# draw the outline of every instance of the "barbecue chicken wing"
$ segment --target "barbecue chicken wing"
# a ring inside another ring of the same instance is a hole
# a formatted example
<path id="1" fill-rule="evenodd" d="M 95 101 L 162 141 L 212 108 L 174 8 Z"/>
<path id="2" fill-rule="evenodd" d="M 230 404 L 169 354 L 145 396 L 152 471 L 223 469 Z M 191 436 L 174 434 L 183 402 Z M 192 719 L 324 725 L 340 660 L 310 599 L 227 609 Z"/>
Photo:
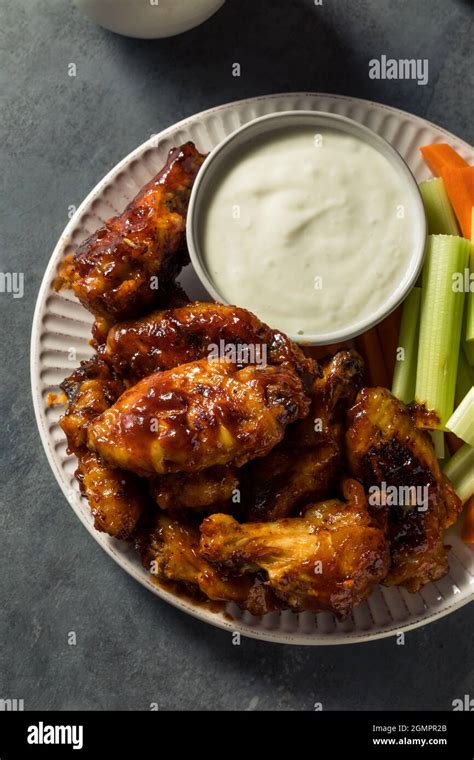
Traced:
<path id="1" fill-rule="evenodd" d="M 233 496 L 238 493 L 239 487 L 238 468 L 229 466 L 216 466 L 197 472 L 188 473 L 182 472 L 160 476 L 151 479 L 151 492 L 154 499 L 161 509 L 175 511 L 188 509 L 200 511 L 227 511 L 228 505 L 232 504 Z"/>
<path id="2" fill-rule="evenodd" d="M 355 404 L 348 414 L 348 428 L 346 436 L 347 455 L 352 474 L 374 493 L 374 499 L 368 499 L 373 516 L 381 526 L 385 526 L 391 547 L 392 563 L 385 584 L 390 585 L 402 585 L 414 593 L 427 582 L 441 578 L 448 570 L 448 548 L 443 543 L 444 530 L 455 522 L 461 508 L 461 503 L 449 481 L 440 470 L 429 434 L 416 428 L 408 409 L 385 388 L 364 388 L 359 394 Z M 398 504 L 393 504 L 393 497 L 388 495 L 395 486 Z M 380 493 L 379 504 L 373 503 Z M 384 489 L 379 491 L 373 486 Z"/>
<path id="3" fill-rule="evenodd" d="M 264 458 L 251 462 L 243 468 L 241 479 L 242 489 L 242 503 L 247 519 L 251 521 L 274 520 L 292 515 L 311 501 L 323 499 L 335 490 L 342 465 L 343 441 L 344 432 L 343 423 L 346 410 L 353 403 L 362 379 L 363 363 L 356 351 L 341 351 L 321 362 L 322 372 L 314 380 L 311 392 L 311 407 L 308 416 L 288 427 L 284 440 Z"/>
<path id="4" fill-rule="evenodd" d="M 65 413 L 60 420 L 60 424 L 67 437 L 69 451 L 75 454 L 78 460 L 78 467 L 75 474 L 82 492 L 86 496 L 93 515 L 95 528 L 121 539 L 129 538 L 147 502 L 146 489 L 141 481 L 131 474 L 104 464 L 95 453 L 89 451 L 86 446 L 87 428 L 92 420 L 111 405 L 118 397 L 123 389 L 122 384 L 112 374 L 108 366 L 96 356 L 90 360 L 82 363 L 60 386 L 68 398 L 68 405 Z"/>
<path id="5" fill-rule="evenodd" d="M 226 362 L 203 360 L 182 365 L 166 372 L 158 372 L 140 381 L 122 395 L 116 403 L 93 421 L 88 428 L 88 445 L 108 463 L 142 474 L 197 471 L 216 465 L 234 464 L 239 467 L 252 458 L 264 455 L 282 439 L 286 426 L 309 412 L 309 403 L 301 379 L 291 368 L 270 366 L 263 368 L 248 366 L 240 370 Z"/>
<path id="6" fill-rule="evenodd" d="M 349 481 L 344 484 L 345 497 L 349 499 L 348 503 L 332 500 L 314 505 L 306 511 L 303 517 L 285 518 L 273 522 L 240 524 L 230 515 L 215 514 L 205 519 L 201 526 L 200 555 L 209 562 L 234 573 L 266 573 L 266 584 L 278 599 L 294 610 L 329 610 L 340 616 L 348 614 L 352 608 L 370 594 L 375 584 L 385 577 L 389 562 L 388 547 L 383 530 L 372 526 L 362 486 L 355 481 Z"/>
<path id="7" fill-rule="evenodd" d="M 147 506 L 148 500 L 145 484 L 137 477 L 118 468 L 114 468 L 104 464 L 96 454 L 86 449 L 78 454 L 78 467 L 75 474 L 80 486 L 81 491 L 86 497 L 93 516 L 95 529 L 123 540 L 130 538 L 140 518 Z"/>
<path id="8" fill-rule="evenodd" d="M 108 365 L 97 356 L 84 362 L 67 378 L 60 385 L 68 400 L 66 411 L 60 420 L 60 424 L 66 436 L 69 450 L 75 453 L 85 446 L 87 438 L 87 427 L 90 422 L 114 403 L 123 391 L 123 383 L 115 377 Z"/>
<path id="9" fill-rule="evenodd" d="M 156 517 L 151 529 L 137 539 L 144 566 L 155 576 L 166 583 L 175 582 L 192 595 L 212 600 L 233 601 L 240 604 L 245 603 L 253 583 L 253 579 L 247 576 L 231 575 L 226 569 L 221 570 L 207 562 L 199 553 L 200 534 L 198 525 L 175 520 L 163 513 Z"/>
<path id="10" fill-rule="evenodd" d="M 216 303 L 194 302 L 179 308 L 153 312 L 138 320 L 119 323 L 110 330 L 107 340 L 106 356 L 118 374 L 130 384 L 158 370 L 169 370 L 181 364 L 210 357 L 216 350 L 220 352 L 227 351 L 226 356 L 239 367 L 249 364 L 293 364 L 299 372 L 315 372 L 315 363 L 304 355 L 300 349 L 283 334 L 271 329 L 250 312 L 241 308 Z"/>
<path id="11" fill-rule="evenodd" d="M 184 306 L 190 302 L 189 298 L 182 287 L 179 282 L 167 282 L 157 291 L 156 300 L 153 304 L 155 308 L 166 309 L 172 309 Z M 92 337 L 91 344 L 96 351 L 107 360 L 109 364 L 112 364 L 110 355 L 107 352 L 107 338 L 110 331 L 116 321 L 112 316 L 96 316 L 92 329 Z"/>
<path id="12" fill-rule="evenodd" d="M 186 215 L 192 185 L 205 156 L 199 153 L 191 142 L 170 151 L 166 166 L 138 194 L 123 213 L 111 219 L 80 246 L 72 259 L 66 260 L 60 268 L 56 284 L 58 288 L 64 286 L 70 287 L 84 306 L 96 316 L 110 318 L 115 321 L 132 317 L 154 307 L 160 289 L 173 279 L 187 261 L 185 238 Z"/>
<path id="13" fill-rule="evenodd" d="M 335 488 L 341 465 L 341 447 L 334 443 L 322 441 L 310 447 L 291 446 L 285 439 L 265 457 L 249 462 L 242 470 L 240 480 L 242 496 L 241 498 L 245 519 L 252 522 L 271 521 L 294 514 L 312 500 L 325 498 Z"/>

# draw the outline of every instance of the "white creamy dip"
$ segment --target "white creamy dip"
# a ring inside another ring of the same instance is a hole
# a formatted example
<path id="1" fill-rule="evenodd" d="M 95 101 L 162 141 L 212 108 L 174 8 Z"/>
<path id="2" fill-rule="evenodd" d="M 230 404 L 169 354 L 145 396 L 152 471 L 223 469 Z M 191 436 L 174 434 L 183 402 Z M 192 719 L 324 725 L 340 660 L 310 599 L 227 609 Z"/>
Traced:
<path id="1" fill-rule="evenodd" d="M 408 199 L 407 183 L 387 159 L 373 147 L 356 137 L 337 130 L 323 129 L 317 133 L 309 127 L 296 127 L 291 129 L 280 129 L 256 139 L 249 146 L 230 155 L 206 199 L 201 227 L 200 244 L 204 264 L 216 290 L 225 301 L 248 308 L 272 326 L 294 335 L 322 335 L 351 326 L 377 312 L 406 278 L 416 240 L 414 214 Z"/>

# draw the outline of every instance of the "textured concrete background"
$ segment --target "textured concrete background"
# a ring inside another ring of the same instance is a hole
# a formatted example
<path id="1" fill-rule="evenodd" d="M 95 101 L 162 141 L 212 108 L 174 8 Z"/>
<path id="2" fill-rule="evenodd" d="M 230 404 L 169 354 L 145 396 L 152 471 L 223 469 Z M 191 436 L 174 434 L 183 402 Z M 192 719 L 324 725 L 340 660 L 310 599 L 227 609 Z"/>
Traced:
<path id="1" fill-rule="evenodd" d="M 68 507 L 51 473 L 37 433 L 30 400 L 29 337 L 34 304 L 44 268 L 67 219 L 68 205 L 77 205 L 105 172 L 149 135 L 190 114 L 216 104 L 253 95 L 290 90 L 320 90 L 371 98 L 417 113 L 472 141 L 472 5 L 461 0 L 327 0 L 317 9 L 310 0 L 232 0 L 204 26 L 175 39 L 144 42 L 117 37 L 93 25 L 65 0 L 3 0 L 0 15 L 0 48 L 2 180 L 7 202 L 1 205 L 1 270 L 25 272 L 25 298 L 0 294 L 2 337 L 0 438 L 2 449 L 0 529 L 0 697 L 24 698 L 25 708 L 146 709 L 155 701 L 163 709 L 312 709 L 314 702 L 322 702 L 325 709 L 451 709 L 452 699 L 474 692 L 472 655 L 473 605 L 434 624 L 408 634 L 405 646 L 397 646 L 394 639 L 338 648 L 294 648 L 246 640 L 234 647 L 228 634 L 197 622 L 166 605 L 135 583 L 101 551 Z M 367 60 L 381 55 L 430 59 L 430 82 L 425 88 L 410 82 L 373 82 L 367 76 Z M 231 77 L 231 63 L 241 62 L 242 77 Z M 77 78 L 66 75 L 69 62 L 77 64 Z M 77 646 L 68 646 L 69 631 L 77 632 Z"/>

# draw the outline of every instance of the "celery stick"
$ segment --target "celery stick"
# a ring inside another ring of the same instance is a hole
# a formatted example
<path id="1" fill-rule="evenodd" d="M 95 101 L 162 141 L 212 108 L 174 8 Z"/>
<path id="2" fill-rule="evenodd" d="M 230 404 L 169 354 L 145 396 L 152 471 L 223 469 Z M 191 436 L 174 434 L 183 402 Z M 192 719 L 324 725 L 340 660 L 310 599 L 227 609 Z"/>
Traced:
<path id="1" fill-rule="evenodd" d="M 437 459 L 445 459 L 445 448 L 444 431 L 440 430 L 429 431 L 432 439 Z"/>
<path id="2" fill-rule="evenodd" d="M 419 317 L 421 298 L 421 288 L 414 287 L 404 302 L 398 342 L 397 353 L 392 385 L 392 393 L 406 404 L 413 402 L 415 394 L 416 371 L 418 347 Z"/>
<path id="3" fill-rule="evenodd" d="M 423 268 L 418 359 L 415 392 L 415 400 L 435 412 L 439 420 L 437 425 L 429 425 L 442 429 L 453 411 L 456 376 L 461 334 L 464 299 L 464 289 L 456 287 L 456 275 L 463 273 L 466 266 L 470 245 L 469 241 L 458 237 L 440 235 L 429 237 L 426 260 Z"/>
<path id="4" fill-rule="evenodd" d="M 474 292 L 469 292 L 467 295 L 467 309 L 466 324 L 465 341 L 474 344 Z M 474 272 L 474 262 L 471 268 L 471 272 Z"/>
<path id="5" fill-rule="evenodd" d="M 422 197 L 426 214 L 429 234 L 440 234 L 459 235 L 459 230 L 458 225 L 450 202 L 446 192 L 444 182 L 442 178 L 438 177 L 420 183 L 419 187 Z"/>
<path id="6" fill-rule="evenodd" d="M 446 423 L 446 428 L 455 434 L 459 438 L 474 448 L 474 386 L 469 391 Z"/>
<path id="7" fill-rule="evenodd" d="M 468 363 L 471 368 L 474 367 L 474 341 L 467 341 L 463 340 L 463 348 L 464 354 Z"/>
<path id="8" fill-rule="evenodd" d="M 464 504 L 474 493 L 474 449 L 465 443 L 451 458 L 443 469 L 444 473 L 451 481 L 458 495 Z"/>
<path id="9" fill-rule="evenodd" d="M 474 368 L 469 366 L 464 350 L 460 350 L 459 353 L 455 392 L 455 407 L 457 407 L 474 384 Z"/>

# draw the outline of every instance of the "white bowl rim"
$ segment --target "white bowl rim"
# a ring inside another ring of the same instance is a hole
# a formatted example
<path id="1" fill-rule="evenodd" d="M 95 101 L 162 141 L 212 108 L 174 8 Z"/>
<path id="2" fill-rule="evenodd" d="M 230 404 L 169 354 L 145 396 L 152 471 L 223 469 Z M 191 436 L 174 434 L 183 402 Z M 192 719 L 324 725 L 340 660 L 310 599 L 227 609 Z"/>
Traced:
<path id="1" fill-rule="evenodd" d="M 217 302 L 230 304 L 216 288 L 203 262 L 198 241 L 198 222 L 202 188 L 210 173 L 217 170 L 222 156 L 242 134 L 253 131 L 263 123 L 268 123 L 268 133 L 283 127 L 288 124 L 275 125 L 275 122 L 302 121 L 313 118 L 320 126 L 337 125 L 345 132 L 354 134 L 379 151 L 400 175 L 411 192 L 410 202 L 412 206 L 415 219 L 414 224 L 417 237 L 404 280 L 397 283 L 389 298 L 374 313 L 343 328 L 324 333 L 317 333 L 300 335 L 287 332 L 289 338 L 301 345 L 322 345 L 333 344 L 350 340 L 377 325 L 401 305 L 417 281 L 423 265 L 427 240 L 427 225 L 423 202 L 418 184 L 407 163 L 396 149 L 383 137 L 368 127 L 351 118 L 330 112 L 307 110 L 290 110 L 266 114 L 251 120 L 235 130 L 220 142 L 207 156 L 198 174 L 192 189 L 188 210 L 186 232 L 188 248 L 192 265 L 203 286 Z"/>

